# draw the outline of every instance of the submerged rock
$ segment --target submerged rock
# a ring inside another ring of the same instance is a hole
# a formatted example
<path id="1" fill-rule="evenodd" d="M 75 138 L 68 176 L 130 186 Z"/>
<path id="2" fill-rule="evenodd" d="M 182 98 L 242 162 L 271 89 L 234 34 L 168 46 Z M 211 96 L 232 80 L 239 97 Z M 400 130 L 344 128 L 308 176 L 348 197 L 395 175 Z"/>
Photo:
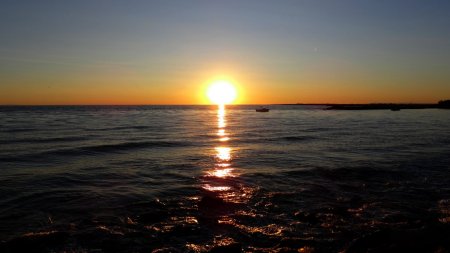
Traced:
<path id="1" fill-rule="evenodd" d="M 154 211 L 149 211 L 141 214 L 138 216 L 137 221 L 140 223 L 147 224 L 151 224 L 162 221 L 163 220 L 169 217 L 169 213 L 167 211 L 163 210 L 152 210 Z"/>

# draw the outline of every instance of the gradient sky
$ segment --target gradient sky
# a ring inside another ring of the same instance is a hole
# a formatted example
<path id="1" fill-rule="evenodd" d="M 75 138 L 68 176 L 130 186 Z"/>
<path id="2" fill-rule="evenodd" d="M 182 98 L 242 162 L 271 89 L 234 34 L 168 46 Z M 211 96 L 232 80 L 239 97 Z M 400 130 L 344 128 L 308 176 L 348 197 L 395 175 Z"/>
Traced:
<path id="1" fill-rule="evenodd" d="M 305 103 L 436 102 L 441 99 L 450 99 L 450 1 L 380 0 L 334 1 L 288 1 L 243 0 L 235 1 L 187 1 L 129 1 L 83 0 L 69 1 L 3 0 L 0 4 L 0 104 L 199 104 L 208 103 L 204 95 L 207 84 L 215 79 L 224 78 L 233 82 L 240 88 L 238 103 Z"/>

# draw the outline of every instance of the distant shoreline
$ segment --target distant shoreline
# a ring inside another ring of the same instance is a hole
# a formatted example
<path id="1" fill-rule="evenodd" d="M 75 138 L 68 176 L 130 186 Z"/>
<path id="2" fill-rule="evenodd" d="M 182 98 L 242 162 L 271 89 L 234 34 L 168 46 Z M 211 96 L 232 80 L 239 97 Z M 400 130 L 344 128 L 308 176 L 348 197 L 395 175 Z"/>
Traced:
<path id="1" fill-rule="evenodd" d="M 380 103 L 358 104 L 302 104 L 299 103 L 295 104 L 282 104 L 285 105 L 300 105 L 298 106 L 304 105 L 329 106 L 324 110 L 391 110 L 395 111 L 403 109 L 435 109 L 439 108 L 442 109 L 446 109 L 450 108 L 448 104 L 439 103 L 433 104 L 426 104 L 404 103 Z"/>

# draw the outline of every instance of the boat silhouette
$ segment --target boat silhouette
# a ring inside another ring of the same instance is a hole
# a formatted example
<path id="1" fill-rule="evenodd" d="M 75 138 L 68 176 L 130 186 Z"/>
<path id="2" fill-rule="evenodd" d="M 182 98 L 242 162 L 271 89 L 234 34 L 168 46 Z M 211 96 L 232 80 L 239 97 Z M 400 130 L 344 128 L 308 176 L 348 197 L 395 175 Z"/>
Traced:
<path id="1" fill-rule="evenodd" d="M 257 112 L 269 112 L 269 109 L 264 107 L 259 107 L 261 108 L 257 108 L 256 111 Z"/>

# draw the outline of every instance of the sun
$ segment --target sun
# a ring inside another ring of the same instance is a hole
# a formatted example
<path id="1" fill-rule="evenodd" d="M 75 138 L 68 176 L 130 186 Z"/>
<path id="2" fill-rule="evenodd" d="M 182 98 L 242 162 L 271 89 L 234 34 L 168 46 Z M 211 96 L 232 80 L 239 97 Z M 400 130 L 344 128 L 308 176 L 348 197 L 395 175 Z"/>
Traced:
<path id="1" fill-rule="evenodd" d="M 233 84 L 228 81 L 224 80 L 219 80 L 211 83 L 207 91 L 207 95 L 209 99 L 212 103 L 222 105 L 231 103 L 236 99 L 237 95 L 236 89 Z"/>

